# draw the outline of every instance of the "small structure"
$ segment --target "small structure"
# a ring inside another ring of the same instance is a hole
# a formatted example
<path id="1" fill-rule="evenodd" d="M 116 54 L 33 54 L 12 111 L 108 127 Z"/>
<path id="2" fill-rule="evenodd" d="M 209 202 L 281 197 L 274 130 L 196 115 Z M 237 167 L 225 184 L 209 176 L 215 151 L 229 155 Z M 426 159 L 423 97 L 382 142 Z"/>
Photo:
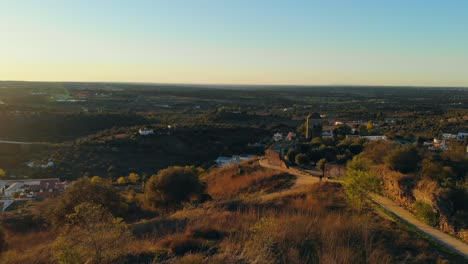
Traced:
<path id="1" fill-rule="evenodd" d="M 233 155 L 232 157 L 228 157 L 222 156 L 218 157 L 215 161 L 219 167 L 223 167 L 226 166 L 240 163 L 244 161 L 249 160 L 255 157 L 254 155 Z"/>
<path id="2" fill-rule="evenodd" d="M 442 135 L 442 139 L 457 139 L 457 135 L 455 134 L 447 133 L 443 133 Z"/>
<path id="3" fill-rule="evenodd" d="M 26 166 L 32 168 L 48 168 L 54 166 L 54 162 L 50 161 L 48 163 L 42 164 L 35 164 L 33 161 L 31 162 L 26 163 Z"/>
<path id="4" fill-rule="evenodd" d="M 272 138 L 273 141 L 276 142 L 283 140 L 283 134 L 278 132 L 279 133 L 275 133 Z"/>
<path id="5" fill-rule="evenodd" d="M 57 178 L 51 178 L 49 179 L 41 179 L 19 180 L 0 180 L 0 195 L 3 195 L 5 197 L 12 197 L 16 195 L 23 197 L 32 198 L 38 195 L 43 196 L 49 196 L 62 191 L 68 186 L 68 182 L 62 182 Z"/>
<path id="6" fill-rule="evenodd" d="M 377 135 L 379 136 L 364 136 L 362 137 L 369 141 L 383 140 L 387 140 L 387 137 L 382 135 Z"/>
<path id="7" fill-rule="evenodd" d="M 154 130 L 152 129 L 139 129 L 139 134 L 143 136 L 153 135 L 154 134 Z"/>
<path id="8" fill-rule="evenodd" d="M 287 140 L 290 141 L 294 140 L 296 137 L 296 133 L 292 132 L 289 132 L 286 137 Z"/>
<path id="9" fill-rule="evenodd" d="M 466 138 L 468 138 L 468 133 L 460 132 L 457 134 L 457 139 L 461 141 L 465 139 Z"/>

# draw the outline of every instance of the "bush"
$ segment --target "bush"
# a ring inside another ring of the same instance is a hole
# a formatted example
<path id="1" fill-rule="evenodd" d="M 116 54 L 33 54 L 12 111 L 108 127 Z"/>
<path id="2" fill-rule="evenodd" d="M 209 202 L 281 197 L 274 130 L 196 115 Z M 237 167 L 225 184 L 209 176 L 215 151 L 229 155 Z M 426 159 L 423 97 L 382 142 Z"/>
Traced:
<path id="1" fill-rule="evenodd" d="M 164 207 L 173 206 L 185 201 L 190 201 L 192 198 L 199 197 L 205 192 L 205 185 L 200 181 L 199 176 L 204 170 L 190 166 L 183 167 L 175 166 L 159 171 L 157 175 L 153 175 L 146 184 L 145 191 L 145 199 L 148 204 L 153 207 L 163 206 Z"/>
<path id="2" fill-rule="evenodd" d="M 54 252 L 60 263 L 109 263 L 121 256 L 132 237 L 127 225 L 120 219 L 115 219 L 108 210 L 99 205 L 88 203 L 82 203 L 74 208 L 74 212 L 66 216 L 67 224 L 61 231 L 61 234 L 58 236 L 53 245 Z"/>
<path id="3" fill-rule="evenodd" d="M 394 150 L 385 158 L 385 162 L 388 168 L 394 170 L 404 173 L 414 172 L 418 167 L 419 162 L 421 161 L 421 157 L 418 152 L 416 148 L 412 146 L 404 146 Z"/>
<path id="4" fill-rule="evenodd" d="M 308 165 L 306 164 L 310 163 L 310 160 L 307 155 L 300 153 L 302 154 L 297 154 L 295 157 L 295 163 L 302 167 L 303 166 Z"/>
<path id="5" fill-rule="evenodd" d="M 436 211 L 430 205 L 425 203 L 421 201 L 417 201 L 415 204 L 415 212 L 417 217 L 425 223 L 432 226 L 436 226 L 438 223 L 438 215 Z"/>
<path id="6" fill-rule="evenodd" d="M 111 212 L 115 216 L 123 216 L 128 208 L 118 191 L 112 185 L 108 180 L 93 181 L 86 177 L 82 177 L 66 189 L 63 195 L 58 198 L 55 205 L 52 206 L 47 213 L 47 220 L 56 225 L 62 224 L 68 214 L 73 213 L 74 208 L 78 205 L 85 202 L 100 205 Z"/>

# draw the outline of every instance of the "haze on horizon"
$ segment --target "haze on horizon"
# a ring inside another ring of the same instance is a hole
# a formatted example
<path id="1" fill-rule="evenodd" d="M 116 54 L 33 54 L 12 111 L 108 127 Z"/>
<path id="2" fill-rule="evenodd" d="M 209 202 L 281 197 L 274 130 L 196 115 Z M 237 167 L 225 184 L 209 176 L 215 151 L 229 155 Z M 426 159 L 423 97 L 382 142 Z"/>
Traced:
<path id="1" fill-rule="evenodd" d="M 402 1 L 286 1 L 207 1 L 152 1 L 148 0 L 132 1 L 86 1 L 32 0 L 0 1 L 0 80 L 50 81 L 182 83 L 320 85 L 324 84 L 357 85 L 468 86 L 468 1 Z"/>

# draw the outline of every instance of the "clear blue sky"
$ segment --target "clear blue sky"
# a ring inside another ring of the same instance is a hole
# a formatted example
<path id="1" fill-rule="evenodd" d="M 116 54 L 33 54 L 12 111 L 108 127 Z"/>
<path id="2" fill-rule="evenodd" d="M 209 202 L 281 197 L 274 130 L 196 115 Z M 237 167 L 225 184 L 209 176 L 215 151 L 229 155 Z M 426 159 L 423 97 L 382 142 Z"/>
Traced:
<path id="1" fill-rule="evenodd" d="M 185 1 L 129 0 L 70 1 L 56 0 L 0 0 L 0 80 L 88 81 L 157 82 L 184 83 L 316 84 L 437 85 L 468 86 L 468 1 L 396 0 L 353 1 L 349 0 L 305 1 L 190 0 Z"/>

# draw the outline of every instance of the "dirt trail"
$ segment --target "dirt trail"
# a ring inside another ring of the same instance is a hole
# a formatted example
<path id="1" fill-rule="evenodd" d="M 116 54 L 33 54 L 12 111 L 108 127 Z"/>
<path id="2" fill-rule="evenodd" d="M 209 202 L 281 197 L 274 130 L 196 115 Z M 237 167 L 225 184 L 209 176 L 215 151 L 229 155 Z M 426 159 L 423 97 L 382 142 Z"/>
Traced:
<path id="1" fill-rule="evenodd" d="M 293 194 L 301 191 L 301 187 L 306 186 L 312 185 L 320 181 L 319 174 L 313 174 L 313 172 L 310 174 L 304 173 L 296 170 L 290 169 L 285 168 L 269 164 L 267 160 L 261 158 L 259 161 L 260 166 L 267 168 L 285 172 L 289 174 L 293 175 L 297 177 L 294 185 L 288 189 L 277 192 L 266 194 L 259 197 L 262 201 L 268 201 L 280 197 Z"/>

